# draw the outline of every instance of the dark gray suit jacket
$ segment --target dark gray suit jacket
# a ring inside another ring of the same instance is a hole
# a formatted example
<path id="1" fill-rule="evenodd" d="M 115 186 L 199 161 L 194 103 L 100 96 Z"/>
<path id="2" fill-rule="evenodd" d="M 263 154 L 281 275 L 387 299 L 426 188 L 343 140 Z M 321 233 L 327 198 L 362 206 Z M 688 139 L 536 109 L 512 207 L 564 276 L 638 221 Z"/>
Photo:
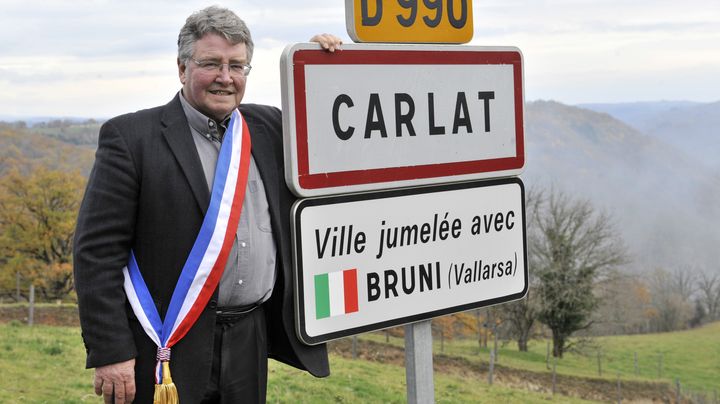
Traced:
<path id="1" fill-rule="evenodd" d="M 74 248 L 74 271 L 83 337 L 87 352 L 87 367 L 95 367 L 136 358 L 137 403 L 152 402 L 156 347 L 144 332 L 126 301 L 123 285 L 122 268 L 127 264 L 129 251 L 134 250 L 142 274 L 161 316 L 165 314 L 179 275 L 200 228 L 210 197 L 200 160 L 178 95 L 167 105 L 117 117 L 106 122 L 101 129 L 96 159 L 78 217 Z M 277 108 L 244 103 L 240 108 L 251 133 L 253 154 L 265 187 L 278 254 L 278 273 L 273 295 L 266 305 L 270 357 L 322 377 L 329 374 L 326 346 L 304 346 L 295 335 L 293 315 L 293 276 L 291 271 L 290 210 L 294 198 L 284 183 L 281 114 Z M 181 402 L 192 403 L 200 400 L 210 376 L 217 291 L 188 334 L 172 348 L 171 371 L 179 391 Z"/>

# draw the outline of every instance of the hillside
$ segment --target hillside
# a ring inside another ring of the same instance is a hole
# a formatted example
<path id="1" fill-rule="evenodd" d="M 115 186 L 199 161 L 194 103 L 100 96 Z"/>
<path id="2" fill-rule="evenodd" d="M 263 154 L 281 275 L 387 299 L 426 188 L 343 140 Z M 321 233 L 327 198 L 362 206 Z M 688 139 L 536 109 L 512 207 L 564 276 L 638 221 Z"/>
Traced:
<path id="1" fill-rule="evenodd" d="M 26 172 L 38 164 L 54 170 L 71 171 L 78 171 L 87 177 L 94 158 L 94 147 L 73 145 L 54 136 L 43 135 L 37 130 L 18 123 L 14 124 L 0 123 L 0 174 L 13 167 Z"/>
<path id="2" fill-rule="evenodd" d="M 585 104 L 580 107 L 600 112 L 605 112 L 646 134 L 675 147 L 705 165 L 710 169 L 720 173 L 720 116 L 720 102 L 709 103 L 671 102 L 644 102 L 642 103 L 593 104 Z"/>
<path id="3" fill-rule="evenodd" d="M 607 114 L 547 101 L 537 101 L 526 104 L 526 136 L 527 166 L 523 178 L 528 186 L 542 188 L 555 187 L 573 196 L 591 200 L 595 206 L 606 211 L 612 215 L 633 256 L 633 267 L 640 270 L 662 267 L 667 269 L 686 268 L 720 271 L 716 263 L 720 261 L 720 232 L 710 223 L 720 223 L 720 175 L 709 172 L 703 164 L 682 151 L 651 136 L 644 134 Z"/>

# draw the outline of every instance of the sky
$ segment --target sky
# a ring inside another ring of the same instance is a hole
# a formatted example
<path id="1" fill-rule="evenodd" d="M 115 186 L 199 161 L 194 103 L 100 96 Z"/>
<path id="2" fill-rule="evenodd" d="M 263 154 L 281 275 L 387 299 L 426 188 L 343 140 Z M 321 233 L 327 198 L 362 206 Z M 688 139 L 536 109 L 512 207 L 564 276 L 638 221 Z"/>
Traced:
<path id="1" fill-rule="evenodd" d="M 256 47 L 244 101 L 281 106 L 279 60 L 285 45 L 307 41 L 314 33 L 331 32 L 351 43 L 345 24 L 345 0 L 239 0 L 225 3 L 185 0 L 1 0 L 0 10 L 0 118 L 37 116 L 105 118 L 167 103 L 180 88 L 176 65 L 178 31 L 191 12 L 213 4 L 229 7 L 245 20 L 252 32 Z M 517 46 L 524 55 L 525 100 L 555 100 L 566 104 L 671 100 L 678 101 L 714 102 L 720 100 L 720 1 L 716 0 L 499 0 L 474 0 L 474 38 L 468 45 L 487 46 Z"/>

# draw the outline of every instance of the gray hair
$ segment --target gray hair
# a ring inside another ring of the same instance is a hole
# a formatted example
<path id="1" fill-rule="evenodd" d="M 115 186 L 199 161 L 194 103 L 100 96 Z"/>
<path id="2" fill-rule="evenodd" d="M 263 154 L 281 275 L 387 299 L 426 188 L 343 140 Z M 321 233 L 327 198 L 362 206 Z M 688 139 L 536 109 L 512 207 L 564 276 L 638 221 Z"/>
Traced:
<path id="1" fill-rule="evenodd" d="M 244 21 L 229 9 L 216 6 L 211 6 L 195 12 L 188 17 L 178 36 L 178 58 L 182 63 L 186 63 L 193 55 L 195 42 L 207 34 L 211 33 L 220 35 L 224 37 L 233 45 L 245 43 L 247 51 L 248 63 L 251 61 L 254 47 L 250 32 Z"/>

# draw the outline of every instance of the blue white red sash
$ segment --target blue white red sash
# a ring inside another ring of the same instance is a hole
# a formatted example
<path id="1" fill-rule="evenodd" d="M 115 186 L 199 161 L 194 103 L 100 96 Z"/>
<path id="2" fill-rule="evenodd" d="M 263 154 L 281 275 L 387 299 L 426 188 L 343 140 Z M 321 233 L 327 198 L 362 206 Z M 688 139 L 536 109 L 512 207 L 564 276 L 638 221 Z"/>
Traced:
<path id="1" fill-rule="evenodd" d="M 182 270 L 163 321 L 161 320 L 155 304 L 143 279 L 133 253 L 131 251 L 129 263 L 123 270 L 125 278 L 124 289 L 134 312 L 148 336 L 158 345 L 158 361 L 155 374 L 157 385 L 162 381 L 162 371 L 161 361 L 169 361 L 169 349 L 187 333 L 204 309 L 221 279 L 235 236 L 242 208 L 251 156 L 251 146 L 248 128 L 239 111 L 234 110 L 224 137 L 217 162 L 210 203 L 198 235 Z"/>

